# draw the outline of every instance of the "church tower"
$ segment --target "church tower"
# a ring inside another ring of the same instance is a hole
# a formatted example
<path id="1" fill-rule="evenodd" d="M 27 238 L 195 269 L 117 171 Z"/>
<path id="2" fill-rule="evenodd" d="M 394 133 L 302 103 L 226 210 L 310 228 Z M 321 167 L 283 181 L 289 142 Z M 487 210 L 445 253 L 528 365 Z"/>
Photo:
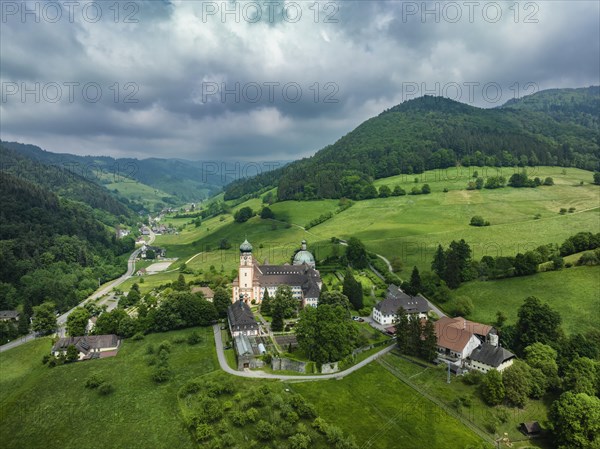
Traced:
<path id="1" fill-rule="evenodd" d="M 254 267 L 252 251 L 252 246 L 247 239 L 240 245 L 240 261 L 238 277 L 238 281 L 239 285 L 238 290 L 238 297 L 233 300 L 242 299 L 249 304 L 254 299 L 256 299 L 254 293 Z"/>

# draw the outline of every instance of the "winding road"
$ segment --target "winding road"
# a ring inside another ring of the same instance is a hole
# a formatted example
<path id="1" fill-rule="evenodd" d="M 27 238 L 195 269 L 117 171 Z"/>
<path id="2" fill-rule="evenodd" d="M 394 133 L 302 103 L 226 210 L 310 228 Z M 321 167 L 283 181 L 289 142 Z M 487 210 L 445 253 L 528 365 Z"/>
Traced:
<path id="1" fill-rule="evenodd" d="M 220 326 L 216 323 L 213 327 L 217 354 L 221 369 L 229 374 L 240 377 L 259 379 L 275 379 L 285 381 L 316 381 L 334 379 L 341 379 L 393 350 L 396 344 L 391 344 L 375 354 L 368 357 L 364 360 L 345 370 L 336 373 L 319 375 L 281 375 L 268 373 L 261 371 L 250 371 L 252 370 L 238 371 L 231 368 L 228 364 L 224 354 Z"/>
<path id="2" fill-rule="evenodd" d="M 89 301 L 95 300 L 109 293 L 114 288 L 118 286 L 134 275 L 135 267 L 135 261 L 140 250 L 136 248 L 130 256 L 128 260 L 126 273 L 105 285 L 91 295 L 76 306 L 61 315 L 57 317 L 58 335 L 64 335 L 64 327 L 68 317 L 75 308 L 83 306 Z M 4 345 L 0 346 L 0 353 L 19 346 L 36 338 L 35 332 L 20 337 Z M 152 244 L 156 236 L 150 229 L 150 235 L 147 244 Z"/>

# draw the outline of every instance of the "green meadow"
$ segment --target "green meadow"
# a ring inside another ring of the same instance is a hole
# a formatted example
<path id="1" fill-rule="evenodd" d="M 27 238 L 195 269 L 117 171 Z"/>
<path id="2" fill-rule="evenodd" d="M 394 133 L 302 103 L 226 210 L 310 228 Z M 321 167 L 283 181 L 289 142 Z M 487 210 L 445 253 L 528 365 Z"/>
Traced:
<path id="1" fill-rule="evenodd" d="M 600 328 L 600 266 L 565 268 L 559 271 L 542 272 L 530 276 L 488 281 L 473 281 L 462 285 L 455 292 L 455 296 L 468 296 L 474 304 L 474 312 L 468 317 L 475 321 L 490 323 L 494 322 L 497 311 L 502 311 L 507 317 L 507 323 L 512 325 L 516 322 L 518 309 L 526 297 L 535 296 L 551 305 L 561 316 L 563 329 L 568 333 L 585 332 L 589 330 Z M 442 305 L 443 308 L 451 308 L 452 302 Z"/>
<path id="2" fill-rule="evenodd" d="M 267 383 L 272 393 L 284 397 L 290 393 L 299 393 L 315 405 L 318 414 L 328 422 L 339 427 L 348 435 L 353 435 L 360 447 L 387 448 L 413 448 L 415 440 L 432 449 L 462 447 L 479 442 L 480 438 L 460 422 L 404 384 L 375 362 L 341 380 L 299 383 L 243 379 L 224 374 L 219 370 L 214 348 L 212 328 L 198 328 L 148 335 L 141 341 L 125 340 L 117 357 L 64 365 L 50 368 L 41 364 L 41 357 L 49 352 L 51 345 L 49 338 L 34 341 L 0 355 L 0 399 L 1 403 L 0 436 L 4 448 L 66 448 L 89 449 L 113 447 L 142 448 L 197 448 L 183 419 L 193 402 L 178 400 L 179 389 L 191 380 L 231 381 L 242 394 Z M 169 341 L 172 346 L 169 361 L 173 376 L 169 382 L 157 385 L 151 379 L 152 366 L 148 366 L 148 345 L 158 346 L 162 341 Z M 85 388 L 85 382 L 92 374 L 100 376 L 113 385 L 115 391 L 103 397 L 97 390 Z M 244 433 L 225 419 L 218 428 L 239 438 L 260 439 L 252 425 L 244 427 Z M 194 330 L 202 335 L 201 343 L 189 346 L 184 340 Z M 314 438 L 315 447 L 328 447 Z M 265 411 L 271 420 L 277 418 L 272 411 Z"/>
<path id="3" fill-rule="evenodd" d="M 541 400 L 528 399 L 523 408 L 510 407 L 503 405 L 490 407 L 482 399 L 477 385 L 469 385 L 464 383 L 460 377 L 453 376 L 449 385 L 447 381 L 447 374 L 445 366 L 436 366 L 429 364 L 425 367 L 422 360 L 418 360 L 419 365 L 392 353 L 384 356 L 383 361 L 394 370 L 396 374 L 407 380 L 423 391 L 432 396 L 446 407 L 493 438 L 497 435 L 507 434 L 516 447 L 523 447 L 517 442 L 524 441 L 526 447 L 552 447 L 548 441 L 534 440 L 527 440 L 519 430 L 520 423 L 526 421 L 538 421 L 545 427 L 548 417 L 548 404 Z"/>
<path id="4" fill-rule="evenodd" d="M 202 342 L 196 345 L 174 342 L 175 337 L 185 338 L 193 329 L 149 335 L 142 341 L 125 341 L 116 357 L 70 364 L 49 368 L 41 363 L 42 356 L 50 352 L 51 342 L 47 337 L 0 354 L 0 385 L 1 411 L 0 440 L 3 448 L 51 449 L 120 448 L 191 448 L 195 447 L 179 416 L 177 391 L 187 380 L 219 370 L 214 348 L 212 328 L 196 328 L 202 336 Z M 151 378 L 152 366 L 148 365 L 147 345 L 159 345 L 164 340 L 171 342 L 172 348 L 169 362 L 173 375 L 172 380 L 164 384 L 156 384 Z M 98 374 L 113 385 L 115 391 L 107 396 L 101 396 L 97 390 L 85 388 L 85 381 L 91 374 Z"/>
<path id="5" fill-rule="evenodd" d="M 227 275 L 237 268 L 239 259 L 238 246 L 246 238 L 253 244 L 255 256 L 262 262 L 287 263 L 304 238 L 319 261 L 335 252 L 342 254 L 344 249 L 331 243 L 331 237 L 345 238 L 356 236 L 363 241 L 368 250 L 381 254 L 389 259 L 397 257 L 405 264 L 401 277 L 407 278 L 413 265 L 424 271 L 429 270 L 434 251 L 438 244 L 447 245 L 453 240 L 465 239 L 472 249 L 474 259 L 478 260 L 485 255 L 514 255 L 548 243 L 560 243 L 573 234 L 583 231 L 600 232 L 600 187 L 590 184 L 593 173 L 579 169 L 554 167 L 537 167 L 528 171 L 529 176 L 552 177 L 556 185 L 533 188 L 505 188 L 493 190 L 465 190 L 476 169 L 480 176 L 503 175 L 508 179 L 515 169 L 469 168 L 429 171 L 417 176 L 403 175 L 377 180 L 375 185 L 402 186 L 408 193 L 414 185 L 430 184 L 432 193 L 427 195 L 411 195 L 358 201 L 350 208 L 307 230 L 302 227 L 327 212 L 336 212 L 338 200 L 303 201 L 284 201 L 270 206 L 276 216 L 276 220 L 264 220 L 256 216 L 244 223 L 235 223 L 231 214 L 204 220 L 198 228 L 188 219 L 165 218 L 165 222 L 176 221 L 182 228 L 179 235 L 158 236 L 155 243 L 166 248 L 168 256 L 180 258 L 169 269 L 175 269 L 196 255 L 187 265 L 187 269 L 206 272 L 211 266 Z M 484 282 L 476 281 L 464 285 L 456 294 L 470 296 L 476 306 L 471 318 L 486 322 L 494 321 L 496 310 L 504 310 L 510 320 L 514 319 L 518 306 L 527 295 L 537 294 L 561 311 L 567 332 L 582 321 L 571 312 L 578 309 L 590 311 L 583 320 L 584 328 L 596 325 L 594 308 L 597 304 L 597 269 L 573 268 L 556 273 L 543 273 L 523 278 Z M 178 272 L 145 276 L 143 290 L 174 280 Z M 258 212 L 264 206 L 258 197 L 233 207 L 233 212 L 247 206 Z M 469 227 L 470 217 L 480 215 L 492 223 L 490 227 Z M 218 249 L 223 239 L 231 246 L 228 250 Z M 573 213 L 559 214 L 561 208 L 575 208 Z M 334 275 L 324 273 L 324 281 L 328 282 Z M 122 287 L 126 290 L 135 280 L 131 280 Z"/>
<path id="6" fill-rule="evenodd" d="M 479 437 L 457 420 L 399 380 L 375 361 L 341 380 L 334 380 L 289 384 L 292 391 L 300 393 L 308 400 L 314 403 L 320 416 L 334 423 L 347 432 L 354 434 L 359 447 L 378 449 L 421 447 L 431 449 L 449 449 L 462 448 L 482 442 Z"/>
<path id="7" fill-rule="evenodd" d="M 529 172 L 530 176 L 552 177 L 556 185 L 534 188 L 505 188 L 493 190 L 465 190 L 466 185 L 472 178 L 473 168 L 460 171 L 431 171 L 418 175 L 419 182 L 415 184 L 412 176 L 405 175 L 377 180 L 375 184 L 393 187 L 399 183 L 407 192 L 415 185 L 421 186 L 425 182 L 430 184 L 433 193 L 426 195 L 410 195 L 359 201 L 350 208 L 328 220 L 306 231 L 302 229 L 309 221 L 338 208 L 338 200 L 304 201 L 287 201 L 273 204 L 271 208 L 277 220 L 265 220 L 255 217 L 243 224 L 235 223 L 231 214 L 205 220 L 199 228 L 194 227 L 189 220 L 179 235 L 158 236 L 156 243 L 167 248 L 169 257 L 180 257 L 180 263 L 197 252 L 216 252 L 222 239 L 226 239 L 232 246 L 230 250 L 221 251 L 221 258 L 229 260 L 225 269 L 235 268 L 237 260 L 237 246 L 247 237 L 253 245 L 259 260 L 267 259 L 273 264 L 287 261 L 302 239 L 306 239 L 319 260 L 332 252 L 330 237 L 347 238 L 354 236 L 362 240 L 368 249 L 388 257 L 400 257 L 407 267 L 415 265 L 422 269 L 429 269 L 432 255 L 438 244 L 447 245 L 450 241 L 463 238 L 471 245 L 474 259 L 479 259 L 485 255 L 513 255 L 546 243 L 560 243 L 567 237 L 579 231 L 597 231 L 600 227 L 600 188 L 590 184 L 591 172 L 571 168 L 537 167 Z M 492 226 L 480 228 L 469 226 L 470 217 L 481 214 Z M 252 199 L 234 207 L 233 212 L 247 205 L 257 212 L 264 207 L 260 199 Z M 479 175 L 496 174 L 496 168 L 479 167 Z M 574 213 L 558 214 L 561 208 L 575 208 Z M 514 169 L 505 169 L 499 173 L 508 178 Z M 195 261 L 196 269 L 207 263 L 202 258 Z"/>
<path id="8" fill-rule="evenodd" d="M 472 179 L 466 169 L 451 182 L 436 171 L 423 173 L 418 184 L 409 175 L 377 180 L 376 185 L 402 185 L 407 192 L 415 185 L 421 186 L 425 182 L 430 184 L 432 193 L 428 195 L 410 195 L 357 202 L 354 206 L 310 231 L 322 238 L 333 236 L 344 238 L 355 236 L 362 240 L 369 249 L 390 258 L 398 255 L 407 267 L 415 265 L 422 270 L 429 270 L 433 254 L 438 244 L 447 245 L 453 240 L 463 239 L 470 244 L 475 260 L 487 255 L 514 255 L 547 243 L 560 243 L 567 237 L 579 231 L 597 232 L 600 227 L 600 188 L 590 184 L 592 172 L 568 168 L 564 176 L 561 168 L 539 167 L 532 176 L 552 176 L 556 185 L 517 189 L 508 187 L 492 190 L 465 190 L 467 182 Z M 478 215 L 491 222 L 491 226 L 480 228 L 469 226 L 470 217 Z M 575 207 L 575 213 L 559 214 L 560 209 Z M 508 178 L 512 172 L 505 169 L 504 175 Z"/>

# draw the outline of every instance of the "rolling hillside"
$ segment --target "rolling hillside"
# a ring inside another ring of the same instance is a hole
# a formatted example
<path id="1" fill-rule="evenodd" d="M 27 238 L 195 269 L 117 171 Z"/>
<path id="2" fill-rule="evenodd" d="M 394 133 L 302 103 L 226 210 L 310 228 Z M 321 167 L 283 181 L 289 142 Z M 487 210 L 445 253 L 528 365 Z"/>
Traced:
<path id="1" fill-rule="evenodd" d="M 278 187 L 279 200 L 347 197 L 354 199 L 370 198 L 375 195 L 371 185 L 371 180 L 402 174 L 421 173 L 425 170 L 461 166 L 484 165 L 501 167 L 549 165 L 556 166 L 570 166 L 591 170 L 598 169 L 600 158 L 600 136 L 598 118 L 600 107 L 600 87 L 543 91 L 494 109 L 481 109 L 444 98 L 426 96 L 402 103 L 366 121 L 333 144 L 317 152 L 313 157 L 297 161 L 281 169 L 246 180 L 237 181 L 227 187 L 226 198 L 232 199 L 270 187 Z"/>
<path id="2" fill-rule="evenodd" d="M 105 186 L 112 191 L 117 190 L 119 196 L 132 202 L 132 207 L 139 209 L 160 203 L 164 206 L 177 205 L 187 202 L 195 202 L 209 197 L 221 191 L 222 187 L 236 179 L 275 167 L 283 166 L 286 161 L 262 162 L 253 162 L 248 168 L 237 162 L 211 161 L 192 161 L 174 158 L 170 159 L 149 158 L 145 159 L 125 158 L 115 158 L 103 156 L 84 156 L 46 151 L 36 146 L 12 142 L 0 142 L 6 148 L 14 151 L 20 155 L 40 162 L 47 165 L 52 165 L 69 170 L 91 181 Z"/>

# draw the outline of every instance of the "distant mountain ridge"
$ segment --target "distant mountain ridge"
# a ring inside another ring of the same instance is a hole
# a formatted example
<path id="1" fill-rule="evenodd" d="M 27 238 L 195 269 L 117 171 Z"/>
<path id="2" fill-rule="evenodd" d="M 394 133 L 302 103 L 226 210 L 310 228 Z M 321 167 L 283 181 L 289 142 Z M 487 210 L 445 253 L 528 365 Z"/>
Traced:
<path id="1" fill-rule="evenodd" d="M 89 208 L 105 211 L 104 218 L 113 216 L 113 225 L 117 220 L 124 222 L 133 216 L 133 211 L 123 202 L 106 189 L 80 175 L 74 170 L 70 170 L 68 166 L 60 167 L 43 163 L 5 147 L 3 143 L 0 143 L 0 173 L 10 175 L 26 181 L 43 189 L 64 198 L 86 204 Z"/>
<path id="2" fill-rule="evenodd" d="M 257 172 L 265 172 L 272 168 L 285 165 L 288 161 L 260 161 L 247 164 L 216 160 L 194 161 L 175 158 L 166 159 L 158 158 L 137 159 L 133 158 L 116 158 L 105 156 L 82 156 L 65 153 L 56 153 L 44 150 L 34 145 L 0 141 L 0 145 L 46 164 L 59 165 L 97 183 L 106 184 L 127 178 L 163 191 L 177 198 L 180 202 L 197 201 L 211 196 L 221 191 L 224 186 L 239 178 L 250 176 Z"/>
<path id="3" fill-rule="evenodd" d="M 506 166 L 550 165 L 573 166 L 590 170 L 598 169 L 600 162 L 600 87 L 593 86 L 588 88 L 546 90 L 517 100 L 513 100 L 498 108 L 482 109 L 445 98 L 425 96 L 399 104 L 366 121 L 331 145 L 324 148 L 311 157 L 294 162 L 281 169 L 249 179 L 234 182 L 226 188 L 225 199 L 233 199 L 270 187 L 277 187 L 279 200 L 347 197 L 357 199 L 373 197 L 371 180 L 401 174 L 420 173 L 427 169 L 445 168 L 460 164 L 464 166 L 477 165 Z"/>

